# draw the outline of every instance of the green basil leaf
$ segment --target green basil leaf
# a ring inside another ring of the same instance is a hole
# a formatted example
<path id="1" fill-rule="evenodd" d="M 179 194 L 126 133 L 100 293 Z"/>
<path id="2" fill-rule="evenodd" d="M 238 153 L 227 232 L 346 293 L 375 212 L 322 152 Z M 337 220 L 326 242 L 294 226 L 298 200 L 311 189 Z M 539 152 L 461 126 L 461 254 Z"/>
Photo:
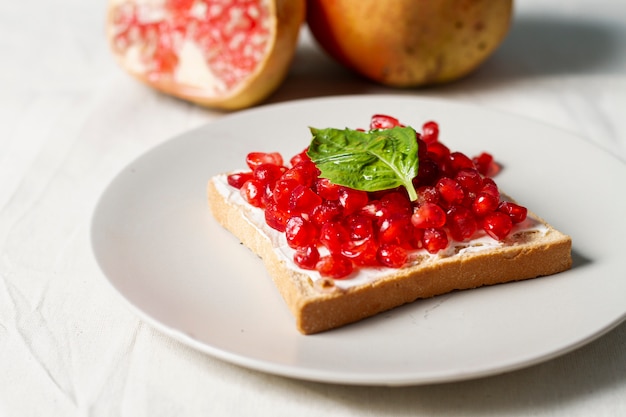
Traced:
<path id="1" fill-rule="evenodd" d="M 330 128 L 324 129 L 310 128 L 313 137 L 308 150 L 308 155 L 321 171 L 321 176 L 328 179 L 337 184 L 364 191 L 379 191 L 404 186 L 407 190 L 412 201 L 417 200 L 417 194 L 411 180 L 417 176 L 418 170 L 417 143 L 415 130 L 409 127 L 395 127 L 390 129 L 373 130 L 368 132 L 346 129 L 342 130 Z"/>

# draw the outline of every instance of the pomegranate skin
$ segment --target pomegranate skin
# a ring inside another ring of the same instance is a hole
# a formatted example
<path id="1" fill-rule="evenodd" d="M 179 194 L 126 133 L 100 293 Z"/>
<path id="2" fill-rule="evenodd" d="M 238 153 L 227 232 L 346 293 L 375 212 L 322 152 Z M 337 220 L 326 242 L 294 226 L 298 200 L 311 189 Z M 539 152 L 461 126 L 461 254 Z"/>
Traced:
<path id="1" fill-rule="evenodd" d="M 367 78 L 381 84 L 396 87 L 412 87 L 446 83 L 463 77 L 472 72 L 490 56 L 502 42 L 509 30 L 513 13 L 513 0 L 395 0 L 391 2 L 376 0 L 307 0 L 307 23 L 315 39 L 328 54 L 340 63 Z"/>
<path id="2" fill-rule="evenodd" d="M 105 26 L 107 38 L 113 55 L 118 65 L 137 80 L 163 93 L 210 108 L 229 110 L 236 110 L 253 106 L 260 103 L 270 96 L 282 83 L 286 77 L 296 50 L 300 31 L 305 19 L 306 6 L 304 0 L 265 0 L 269 9 L 269 18 L 266 23 L 269 28 L 268 45 L 257 65 L 240 81 L 225 91 L 215 91 L 210 85 L 189 85 L 170 77 L 154 78 L 116 48 L 115 44 L 116 28 L 115 19 L 116 9 L 121 3 L 162 5 L 165 10 L 167 4 L 183 3 L 186 1 L 170 0 L 109 0 Z M 199 62 L 194 62 L 191 66 L 199 66 Z"/>

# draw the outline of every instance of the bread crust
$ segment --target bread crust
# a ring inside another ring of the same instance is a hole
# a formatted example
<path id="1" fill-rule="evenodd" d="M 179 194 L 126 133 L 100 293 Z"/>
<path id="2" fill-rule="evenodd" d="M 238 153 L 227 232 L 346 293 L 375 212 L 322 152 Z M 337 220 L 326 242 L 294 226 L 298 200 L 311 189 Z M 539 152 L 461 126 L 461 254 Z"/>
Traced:
<path id="1" fill-rule="evenodd" d="M 288 267 L 274 249 L 271 241 L 246 219 L 240 206 L 229 201 L 216 187 L 216 178 L 209 180 L 207 191 L 210 210 L 217 221 L 262 259 L 276 286 L 295 318 L 297 329 L 304 334 L 313 334 L 349 324 L 416 300 L 443 294 L 456 290 L 462 290 L 555 274 L 571 268 L 571 238 L 553 228 L 533 213 L 528 213 L 547 228 L 546 234 L 528 232 L 520 235 L 509 245 L 488 250 L 464 253 L 398 269 L 389 269 L 389 273 L 371 283 L 353 286 L 343 290 L 333 285 L 331 280 L 324 280 L 314 283 L 309 276 Z"/>

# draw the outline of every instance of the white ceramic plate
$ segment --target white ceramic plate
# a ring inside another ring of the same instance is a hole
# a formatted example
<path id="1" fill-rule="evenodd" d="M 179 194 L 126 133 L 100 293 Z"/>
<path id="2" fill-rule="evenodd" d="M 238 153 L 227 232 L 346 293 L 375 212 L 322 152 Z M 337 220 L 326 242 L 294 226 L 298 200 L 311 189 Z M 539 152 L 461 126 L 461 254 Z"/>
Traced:
<path id="1" fill-rule="evenodd" d="M 110 282 L 147 322 L 177 339 L 215 357 L 250 368 L 284 376 L 336 383 L 383 385 L 420 384 L 467 379 L 509 371 L 552 358 L 585 344 L 619 324 L 626 316 L 626 271 L 623 252 L 626 205 L 626 165 L 576 136 L 545 125 L 480 108 L 440 101 L 403 97 L 359 96 L 316 99 L 268 106 L 237 113 L 169 141 L 144 154 L 122 171 L 105 191 L 95 210 L 92 226 L 92 243 L 95 257 Z M 288 311 L 260 261 L 212 219 L 205 200 L 205 183 L 214 174 L 242 167 L 249 151 L 280 151 L 287 157 L 304 149 L 309 140 L 308 127 L 365 127 L 374 113 L 387 113 L 417 127 L 430 118 L 439 122 L 444 144 L 471 155 L 487 149 L 505 166 L 497 181 L 506 191 L 573 238 L 574 269 L 551 277 L 454 293 L 417 302 L 343 328 L 312 336 L 300 336 Z"/>

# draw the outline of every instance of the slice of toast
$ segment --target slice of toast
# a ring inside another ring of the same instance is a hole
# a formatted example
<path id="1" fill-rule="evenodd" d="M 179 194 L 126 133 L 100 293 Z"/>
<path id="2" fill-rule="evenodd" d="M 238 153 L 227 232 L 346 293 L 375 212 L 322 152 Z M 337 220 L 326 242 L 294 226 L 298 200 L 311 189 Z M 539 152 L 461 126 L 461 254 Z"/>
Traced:
<path id="1" fill-rule="evenodd" d="M 530 211 L 524 224 L 516 228 L 505 241 L 486 243 L 486 239 L 459 243 L 438 255 L 431 255 L 423 250 L 413 256 L 410 265 L 399 269 L 385 268 L 365 268 L 358 271 L 357 276 L 341 280 L 322 278 L 316 272 L 301 270 L 291 260 L 288 246 L 279 241 L 285 236 L 264 225 L 263 211 L 244 202 L 238 191 L 227 184 L 225 175 L 213 177 L 208 184 L 208 199 L 210 208 L 215 219 L 262 259 L 275 284 L 295 318 L 298 330 L 304 334 L 312 334 L 339 327 L 416 300 L 455 291 L 555 274 L 571 267 L 571 238 L 555 229 Z"/>

